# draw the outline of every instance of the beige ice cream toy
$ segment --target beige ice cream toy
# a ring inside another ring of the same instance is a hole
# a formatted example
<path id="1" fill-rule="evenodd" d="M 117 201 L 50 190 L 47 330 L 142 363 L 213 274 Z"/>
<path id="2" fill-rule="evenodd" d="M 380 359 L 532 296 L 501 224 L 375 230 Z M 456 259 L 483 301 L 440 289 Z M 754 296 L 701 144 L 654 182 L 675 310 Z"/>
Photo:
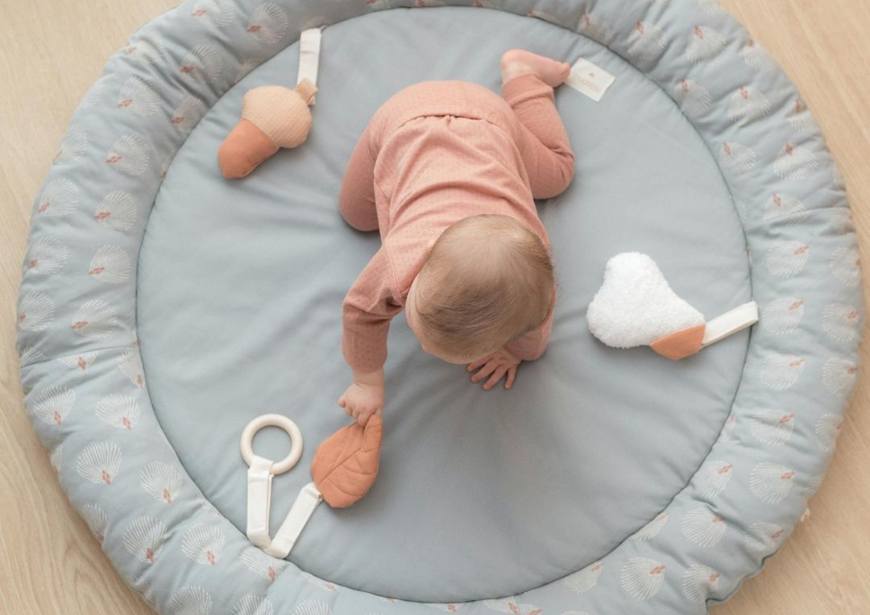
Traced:
<path id="1" fill-rule="evenodd" d="M 299 69 L 296 88 L 292 89 L 281 86 L 264 86 L 251 89 L 244 95 L 240 120 L 222 143 L 218 151 L 218 164 L 223 176 L 229 179 L 246 177 L 259 165 L 282 148 L 294 148 L 305 142 L 311 127 L 312 115 L 309 107 L 314 105 L 322 29 L 316 28 L 303 31 L 300 37 Z"/>

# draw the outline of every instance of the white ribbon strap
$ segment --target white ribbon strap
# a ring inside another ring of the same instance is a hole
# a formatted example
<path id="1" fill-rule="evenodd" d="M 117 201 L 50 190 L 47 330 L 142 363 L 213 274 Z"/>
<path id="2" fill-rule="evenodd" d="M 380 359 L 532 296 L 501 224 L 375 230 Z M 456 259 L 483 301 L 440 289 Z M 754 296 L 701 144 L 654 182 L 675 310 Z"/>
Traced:
<path id="1" fill-rule="evenodd" d="M 263 549 L 268 548 L 271 542 L 269 530 L 270 509 L 273 461 L 254 455 L 248 473 L 247 527 L 246 532 L 249 539 L 253 544 Z"/>
<path id="2" fill-rule="evenodd" d="M 269 555 L 283 559 L 289 554 L 312 514 L 322 500 L 322 495 L 312 481 L 303 487 L 271 544 L 265 551 Z"/>
<path id="3" fill-rule="evenodd" d="M 242 457 L 249 466 L 248 473 L 247 523 L 246 534 L 252 543 L 265 551 L 273 544 L 269 533 L 271 490 L 273 476 L 289 471 L 297 464 L 302 454 L 303 440 L 299 428 L 293 421 L 283 415 L 267 414 L 254 418 L 243 430 L 240 441 Z M 282 428 L 291 438 L 291 450 L 283 460 L 276 462 L 257 456 L 253 452 L 253 439 L 256 432 L 267 426 L 276 426 Z M 316 506 L 316 501 L 290 540 L 283 538 L 283 543 L 289 543 L 290 549 Z M 292 517 L 298 504 L 294 504 L 288 517 Z M 320 494 L 312 484 L 318 498 Z M 288 548 L 281 557 L 290 552 Z M 285 520 L 281 530 L 289 521 Z"/>
<path id="4" fill-rule="evenodd" d="M 307 77 L 316 87 L 318 73 L 322 31 L 320 28 L 313 28 L 303 31 L 300 36 L 299 47 L 299 62 L 297 84 Z M 310 102 L 313 106 L 315 98 L 313 97 Z"/>
<path id="5" fill-rule="evenodd" d="M 735 308 L 707 322 L 702 343 L 702 347 L 706 347 L 740 331 L 758 322 L 758 308 L 756 302 L 752 301 Z"/>

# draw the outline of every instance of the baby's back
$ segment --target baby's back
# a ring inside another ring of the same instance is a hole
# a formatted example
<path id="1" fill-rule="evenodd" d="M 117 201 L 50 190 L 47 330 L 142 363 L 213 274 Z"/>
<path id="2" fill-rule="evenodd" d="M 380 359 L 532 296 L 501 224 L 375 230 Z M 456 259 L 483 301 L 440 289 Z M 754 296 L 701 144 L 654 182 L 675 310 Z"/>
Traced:
<path id="1" fill-rule="evenodd" d="M 403 91 L 387 102 L 373 119 L 375 134 L 381 137 L 374 172 L 380 234 L 393 263 L 400 294 L 404 295 L 425 259 L 427 247 L 450 225 L 466 217 L 484 214 L 500 214 L 515 218 L 547 242 L 546 232 L 538 217 L 529 183 L 512 125 L 516 121 L 509 106 L 500 97 L 480 86 L 456 81 L 444 82 L 425 82 Z M 415 103 L 425 115 L 404 118 Z"/>

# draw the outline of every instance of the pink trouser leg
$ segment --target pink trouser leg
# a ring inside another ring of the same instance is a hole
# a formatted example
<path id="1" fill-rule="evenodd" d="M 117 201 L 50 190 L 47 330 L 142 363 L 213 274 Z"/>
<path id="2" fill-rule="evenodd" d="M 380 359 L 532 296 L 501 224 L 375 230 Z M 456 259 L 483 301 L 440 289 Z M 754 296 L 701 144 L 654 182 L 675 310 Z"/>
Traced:
<path id="1" fill-rule="evenodd" d="M 379 229 L 374 189 L 374 173 L 375 157 L 371 154 L 370 131 L 368 127 L 362 134 L 351 155 L 345 174 L 339 197 L 339 209 L 345 221 L 354 228 L 361 231 L 373 231 Z"/>
<path id="2" fill-rule="evenodd" d="M 503 96 L 519 119 L 518 144 L 529 178 L 534 198 L 551 198 L 563 192 L 569 186 L 574 174 L 574 157 L 564 125 L 555 106 L 553 89 L 535 75 L 527 74 L 510 80 L 503 85 Z"/>

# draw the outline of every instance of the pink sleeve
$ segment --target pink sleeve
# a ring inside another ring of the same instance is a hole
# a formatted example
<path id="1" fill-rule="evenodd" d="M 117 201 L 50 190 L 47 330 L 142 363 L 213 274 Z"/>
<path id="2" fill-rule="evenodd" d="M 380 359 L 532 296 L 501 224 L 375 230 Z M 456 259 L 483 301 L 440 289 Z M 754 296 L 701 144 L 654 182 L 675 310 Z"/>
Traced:
<path id="1" fill-rule="evenodd" d="M 541 357 L 544 353 L 549 342 L 552 328 L 553 318 L 556 296 L 554 291 L 549 311 L 543 322 L 534 329 L 506 345 L 506 349 L 511 353 L 524 361 L 534 361 Z"/>
<path id="2" fill-rule="evenodd" d="M 387 356 L 387 337 L 391 319 L 404 308 L 394 294 L 393 273 L 388 255 L 383 246 L 369 262 L 352 286 L 344 299 L 342 315 L 343 323 L 342 352 L 348 364 L 355 370 L 366 372 L 374 371 L 384 366 Z"/>

